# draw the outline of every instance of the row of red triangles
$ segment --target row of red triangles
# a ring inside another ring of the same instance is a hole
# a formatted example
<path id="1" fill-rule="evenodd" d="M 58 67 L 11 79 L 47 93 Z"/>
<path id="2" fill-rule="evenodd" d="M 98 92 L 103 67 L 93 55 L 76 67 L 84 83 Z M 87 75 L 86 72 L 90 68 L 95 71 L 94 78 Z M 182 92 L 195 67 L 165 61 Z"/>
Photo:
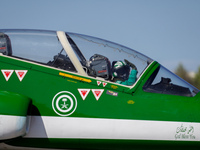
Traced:
<path id="1" fill-rule="evenodd" d="M 27 70 L 15 70 L 16 75 L 17 75 L 20 81 L 22 81 L 27 72 Z M 1 71 L 4 76 L 6 80 L 7 81 L 8 81 L 14 71 L 14 70 L 1 70 Z"/>
<path id="2" fill-rule="evenodd" d="M 89 90 L 93 90 L 92 91 L 97 101 L 99 98 L 100 98 L 104 90 L 104 89 L 79 89 L 78 90 L 80 94 L 84 101 L 85 99 L 89 93 L 91 91 Z"/>

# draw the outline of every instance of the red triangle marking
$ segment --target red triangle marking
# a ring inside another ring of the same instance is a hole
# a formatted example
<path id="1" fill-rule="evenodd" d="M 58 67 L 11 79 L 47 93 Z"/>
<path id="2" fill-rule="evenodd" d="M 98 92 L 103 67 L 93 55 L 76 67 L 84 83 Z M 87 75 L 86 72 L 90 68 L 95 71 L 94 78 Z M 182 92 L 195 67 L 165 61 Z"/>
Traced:
<path id="1" fill-rule="evenodd" d="M 24 72 L 18 72 L 18 74 L 21 78 L 24 74 Z"/>
<path id="2" fill-rule="evenodd" d="M 86 90 L 82 90 L 81 92 L 83 96 L 85 96 L 87 92 Z"/>
<path id="3" fill-rule="evenodd" d="M 101 96 L 104 90 L 105 89 L 92 89 L 93 95 L 95 96 L 96 100 L 100 100 L 99 99 Z"/>
<path id="4" fill-rule="evenodd" d="M 101 92 L 102 91 L 94 91 L 96 96 L 98 97 Z"/>
<path id="5" fill-rule="evenodd" d="M 16 73 L 20 81 L 22 81 L 28 71 L 29 70 L 15 70 Z"/>
<path id="6" fill-rule="evenodd" d="M 5 76 L 8 77 L 10 75 L 11 71 L 4 71 Z"/>
<path id="7" fill-rule="evenodd" d="M 104 88 L 107 84 L 108 83 L 103 82 L 103 86 Z"/>
<path id="8" fill-rule="evenodd" d="M 1 70 L 2 73 L 6 80 L 7 81 L 8 81 L 12 74 L 14 70 Z"/>
<path id="9" fill-rule="evenodd" d="M 98 87 L 101 83 L 100 81 L 97 81 L 97 82 Z"/>
<path id="10" fill-rule="evenodd" d="M 90 89 L 78 89 L 79 92 L 83 100 L 85 100 L 90 91 Z"/>

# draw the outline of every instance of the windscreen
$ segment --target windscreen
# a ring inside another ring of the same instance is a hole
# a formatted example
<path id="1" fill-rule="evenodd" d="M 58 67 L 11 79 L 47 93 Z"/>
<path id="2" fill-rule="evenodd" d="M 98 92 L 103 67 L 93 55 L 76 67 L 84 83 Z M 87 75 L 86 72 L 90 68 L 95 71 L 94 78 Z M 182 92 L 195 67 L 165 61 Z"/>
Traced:
<path id="1" fill-rule="evenodd" d="M 148 92 L 165 94 L 174 95 L 184 96 L 191 97 L 195 96 L 199 91 L 199 90 L 194 87 L 176 75 L 171 72 L 167 69 L 161 65 L 154 71 L 154 72 L 147 81 L 144 86 L 143 89 Z"/>

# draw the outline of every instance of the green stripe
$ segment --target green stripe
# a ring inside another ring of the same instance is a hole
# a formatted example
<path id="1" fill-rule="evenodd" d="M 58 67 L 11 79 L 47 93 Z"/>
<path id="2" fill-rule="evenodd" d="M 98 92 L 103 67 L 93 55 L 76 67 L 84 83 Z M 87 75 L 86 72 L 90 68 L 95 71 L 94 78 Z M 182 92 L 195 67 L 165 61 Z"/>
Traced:
<path id="1" fill-rule="evenodd" d="M 39 148 L 51 148 L 72 149 L 91 149 L 93 150 L 98 149 L 119 150 L 146 149 L 151 149 L 156 150 L 154 149 L 163 150 L 173 150 L 171 149 L 178 150 L 188 150 L 199 149 L 200 147 L 200 142 L 196 142 L 192 141 L 191 142 L 187 141 L 170 141 L 140 140 L 115 140 L 85 139 L 33 139 L 23 138 L 19 138 L 13 141 L 5 142 L 8 144 L 15 146 L 33 147 L 35 146 Z"/>

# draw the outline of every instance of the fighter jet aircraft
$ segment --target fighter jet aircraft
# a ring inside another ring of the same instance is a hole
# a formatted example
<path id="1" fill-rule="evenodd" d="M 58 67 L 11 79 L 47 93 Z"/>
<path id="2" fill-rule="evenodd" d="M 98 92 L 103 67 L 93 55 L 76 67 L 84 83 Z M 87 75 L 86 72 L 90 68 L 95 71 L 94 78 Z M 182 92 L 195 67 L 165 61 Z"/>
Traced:
<path id="1" fill-rule="evenodd" d="M 59 31 L 29 30 L 21 30 L 1 29 L 0 35 L 0 141 L 5 149 L 23 148 L 70 149 L 135 149 L 175 148 L 190 149 L 200 147 L 200 94 L 199 90 L 177 76 L 156 61 L 134 50 L 124 46 L 98 38 L 74 33 Z"/>

